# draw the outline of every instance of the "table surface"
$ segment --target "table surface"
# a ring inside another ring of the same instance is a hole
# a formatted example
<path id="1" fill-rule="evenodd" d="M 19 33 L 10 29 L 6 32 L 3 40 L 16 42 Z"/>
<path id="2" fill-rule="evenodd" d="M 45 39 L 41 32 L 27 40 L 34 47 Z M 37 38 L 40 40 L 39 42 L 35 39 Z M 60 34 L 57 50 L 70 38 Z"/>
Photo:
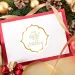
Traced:
<path id="1" fill-rule="evenodd" d="M 75 56 L 70 56 L 70 57 L 61 58 L 59 61 L 55 69 L 56 69 L 56 71 L 58 72 L 59 75 L 75 75 Z M 54 64 L 56 63 L 56 60 L 45 61 L 51 65 L 54 66 Z M 0 65 L 1 65 L 1 57 L 0 57 Z M 0 53 L 1 53 L 1 49 L 0 49 Z M 1 56 L 1 55 L 0 56 Z"/>

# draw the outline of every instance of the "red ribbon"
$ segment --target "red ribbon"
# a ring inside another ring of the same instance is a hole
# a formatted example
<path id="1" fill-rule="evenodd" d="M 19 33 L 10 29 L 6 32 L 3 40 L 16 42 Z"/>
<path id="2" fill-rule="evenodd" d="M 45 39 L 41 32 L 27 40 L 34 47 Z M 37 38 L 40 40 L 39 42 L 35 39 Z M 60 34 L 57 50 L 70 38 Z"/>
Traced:
<path id="1" fill-rule="evenodd" d="M 8 67 L 5 65 L 2 67 L 2 75 L 9 75 L 10 72 L 9 71 Z"/>
<path id="2" fill-rule="evenodd" d="M 17 64 L 13 70 L 13 73 L 16 75 L 22 75 L 23 69 L 21 64 Z M 8 67 L 5 65 L 2 67 L 2 75 L 10 75 L 11 72 L 10 72 Z"/>

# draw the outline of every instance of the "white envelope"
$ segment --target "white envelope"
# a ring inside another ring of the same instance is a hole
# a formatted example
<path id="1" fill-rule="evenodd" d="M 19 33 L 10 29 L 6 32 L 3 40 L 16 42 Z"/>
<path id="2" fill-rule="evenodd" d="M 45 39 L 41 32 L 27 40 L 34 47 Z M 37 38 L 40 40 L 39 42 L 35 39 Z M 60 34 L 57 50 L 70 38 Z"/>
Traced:
<path id="1" fill-rule="evenodd" d="M 66 44 L 67 40 L 66 34 L 64 30 L 59 23 L 54 13 L 51 11 L 52 12 L 47 12 L 39 14 L 37 14 L 30 16 L 20 17 L 15 19 L 2 21 L 1 24 L 1 41 L 3 52 L 3 54 L 5 62 L 9 62 L 7 63 L 14 61 L 19 62 L 17 63 L 27 62 L 35 60 L 43 59 L 48 58 L 48 60 L 50 60 L 49 58 L 56 56 L 58 56 L 60 53 L 65 44 Z M 70 52 L 69 53 L 69 48 L 67 47 L 64 52 L 63 54 L 69 54 Z M 61 12 L 59 12 L 62 17 L 63 19 L 64 17 L 63 12 L 65 11 L 61 10 L 59 11 Z"/>

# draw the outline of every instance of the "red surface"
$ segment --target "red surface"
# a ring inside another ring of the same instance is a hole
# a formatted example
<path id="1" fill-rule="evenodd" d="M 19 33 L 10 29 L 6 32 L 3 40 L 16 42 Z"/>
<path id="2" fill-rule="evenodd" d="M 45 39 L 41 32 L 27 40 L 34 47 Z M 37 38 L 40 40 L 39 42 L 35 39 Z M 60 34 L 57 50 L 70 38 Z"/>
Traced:
<path id="1" fill-rule="evenodd" d="M 9 63 L 8 62 L 6 51 L 4 40 L 4 38 L 2 32 L 1 23 L 9 22 L 19 20 L 30 18 L 40 16 L 51 14 L 53 14 L 53 11 L 49 11 L 51 12 L 46 12 L 32 15 L 28 16 L 25 16 L 16 18 L 4 20 L 0 21 L 0 25 L 1 37 L 1 43 L 3 56 L 5 64 Z M 23 65 L 28 64 L 35 61 L 46 61 L 50 60 L 57 59 L 58 56 L 54 56 L 52 57 L 44 58 L 36 60 L 26 62 L 22 62 Z M 65 15 L 64 9 L 60 9 L 62 10 L 59 10 L 59 12 L 62 12 L 63 20 L 67 28 L 68 28 L 68 27 Z M 60 57 L 64 57 L 71 56 L 72 55 L 71 51 L 69 54 L 65 54 Z M 70 37 L 68 33 L 66 33 L 67 39 L 68 41 Z"/>
<path id="2" fill-rule="evenodd" d="M 75 39 L 73 40 L 72 40 L 70 45 L 70 49 L 73 55 L 75 56 Z"/>

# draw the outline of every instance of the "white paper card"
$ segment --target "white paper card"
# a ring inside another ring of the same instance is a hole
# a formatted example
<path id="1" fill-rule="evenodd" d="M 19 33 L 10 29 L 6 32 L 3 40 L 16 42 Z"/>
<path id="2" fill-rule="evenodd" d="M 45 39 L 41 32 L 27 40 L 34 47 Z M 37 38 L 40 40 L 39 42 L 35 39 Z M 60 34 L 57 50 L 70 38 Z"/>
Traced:
<path id="1" fill-rule="evenodd" d="M 56 56 L 60 54 L 60 52 L 66 43 L 67 41 L 65 32 L 61 26 L 60 25 L 55 15 L 56 14 L 49 14 L 47 15 L 46 15 L 35 17 L 30 18 L 26 19 L 25 19 L 14 21 L 3 23 L 1 24 L 2 28 L 3 35 L 4 39 L 5 45 L 8 61 L 8 62 L 15 61 L 19 62 L 19 63 L 28 61 L 40 59 L 49 57 Z M 65 54 L 69 53 L 69 48 L 67 47 L 63 54 Z"/>

